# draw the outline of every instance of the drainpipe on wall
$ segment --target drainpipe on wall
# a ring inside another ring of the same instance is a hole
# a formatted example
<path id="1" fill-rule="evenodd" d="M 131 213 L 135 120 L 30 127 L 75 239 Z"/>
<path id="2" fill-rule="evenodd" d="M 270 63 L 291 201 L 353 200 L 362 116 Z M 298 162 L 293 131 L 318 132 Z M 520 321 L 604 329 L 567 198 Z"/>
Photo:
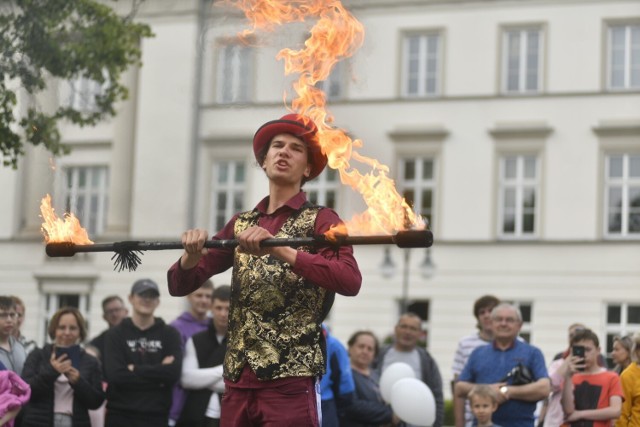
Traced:
<path id="1" fill-rule="evenodd" d="M 204 51 L 206 32 L 207 12 L 213 0 L 199 0 L 198 11 L 198 18 L 196 40 L 196 53 L 194 92 L 192 110 L 193 108 L 193 114 L 191 130 L 191 145 L 189 187 L 187 192 L 188 196 L 187 202 L 188 206 L 187 229 L 194 228 L 196 223 L 196 196 L 198 188 L 199 164 L 199 157 L 201 145 L 200 139 L 201 106 Z"/>

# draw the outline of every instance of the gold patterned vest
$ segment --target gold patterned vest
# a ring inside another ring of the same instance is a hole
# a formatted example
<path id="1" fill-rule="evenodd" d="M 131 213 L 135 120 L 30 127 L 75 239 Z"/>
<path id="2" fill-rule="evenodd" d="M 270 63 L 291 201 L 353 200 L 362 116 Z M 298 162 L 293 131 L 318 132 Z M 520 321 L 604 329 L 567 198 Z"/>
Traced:
<path id="1" fill-rule="evenodd" d="M 228 343 L 224 366 L 224 376 L 231 381 L 237 381 L 246 362 L 261 381 L 288 377 L 321 376 L 325 369 L 324 354 L 325 346 L 321 328 L 321 323 L 329 310 L 335 294 L 309 282 L 302 277 L 293 273 L 289 264 L 268 255 L 259 257 L 239 252 L 236 248 L 232 280 Z M 315 218 L 320 208 L 307 203 L 286 220 L 275 238 L 305 237 L 314 235 Z M 258 223 L 258 211 L 241 213 L 234 224 L 235 235 Z M 302 246 L 299 250 L 310 252 L 311 248 Z"/>

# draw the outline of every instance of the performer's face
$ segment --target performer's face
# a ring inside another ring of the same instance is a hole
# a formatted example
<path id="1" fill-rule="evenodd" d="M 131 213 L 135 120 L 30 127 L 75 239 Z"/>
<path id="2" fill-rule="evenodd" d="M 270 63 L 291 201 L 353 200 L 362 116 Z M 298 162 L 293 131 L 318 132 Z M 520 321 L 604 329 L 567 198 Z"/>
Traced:
<path id="1" fill-rule="evenodd" d="M 308 160 L 308 150 L 304 141 L 290 134 L 279 134 L 274 137 L 271 142 L 262 166 L 266 173 L 270 181 L 284 184 L 301 183 L 303 177 L 308 177 L 312 168 Z"/>

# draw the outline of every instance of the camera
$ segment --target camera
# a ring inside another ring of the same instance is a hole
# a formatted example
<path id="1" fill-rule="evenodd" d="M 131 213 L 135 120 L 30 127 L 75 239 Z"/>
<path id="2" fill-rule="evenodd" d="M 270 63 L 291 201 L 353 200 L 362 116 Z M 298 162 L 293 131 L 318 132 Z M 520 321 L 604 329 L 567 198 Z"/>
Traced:
<path id="1" fill-rule="evenodd" d="M 576 345 L 572 346 L 572 355 L 580 357 L 582 359 L 582 363 L 584 363 L 585 355 L 585 347 L 580 345 Z M 585 370 L 584 366 L 578 368 L 579 371 L 583 371 Z"/>

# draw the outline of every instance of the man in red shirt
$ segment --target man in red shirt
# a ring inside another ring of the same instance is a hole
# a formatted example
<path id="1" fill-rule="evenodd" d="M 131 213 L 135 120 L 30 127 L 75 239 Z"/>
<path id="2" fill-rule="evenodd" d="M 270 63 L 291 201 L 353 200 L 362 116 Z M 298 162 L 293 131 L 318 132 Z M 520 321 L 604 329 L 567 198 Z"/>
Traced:
<path id="1" fill-rule="evenodd" d="M 257 162 L 264 170 L 269 181 L 269 195 L 251 211 L 236 214 L 212 239 L 238 239 L 239 247 L 235 249 L 216 248 L 202 251 L 208 235 L 207 230 L 195 229 L 186 231 L 181 238 L 185 251 L 168 272 L 169 291 L 173 295 L 185 295 L 196 289 L 209 277 L 233 267 L 227 353 L 224 364 L 224 374 L 227 390 L 223 398 L 221 424 L 227 426 L 259 425 L 268 426 L 294 425 L 319 426 L 319 395 L 318 380 L 325 370 L 325 346 L 321 325 L 333 302 L 336 293 L 353 297 L 359 292 L 362 278 L 351 246 L 342 246 L 338 249 L 303 247 L 295 249 L 290 247 L 260 248 L 260 241 L 270 238 L 288 238 L 322 234 L 342 221 L 333 210 L 310 204 L 301 188 L 305 182 L 318 176 L 327 164 L 327 158 L 322 152 L 318 139 L 316 126 L 309 118 L 295 114 L 289 114 L 264 124 L 254 135 L 253 148 Z"/>

